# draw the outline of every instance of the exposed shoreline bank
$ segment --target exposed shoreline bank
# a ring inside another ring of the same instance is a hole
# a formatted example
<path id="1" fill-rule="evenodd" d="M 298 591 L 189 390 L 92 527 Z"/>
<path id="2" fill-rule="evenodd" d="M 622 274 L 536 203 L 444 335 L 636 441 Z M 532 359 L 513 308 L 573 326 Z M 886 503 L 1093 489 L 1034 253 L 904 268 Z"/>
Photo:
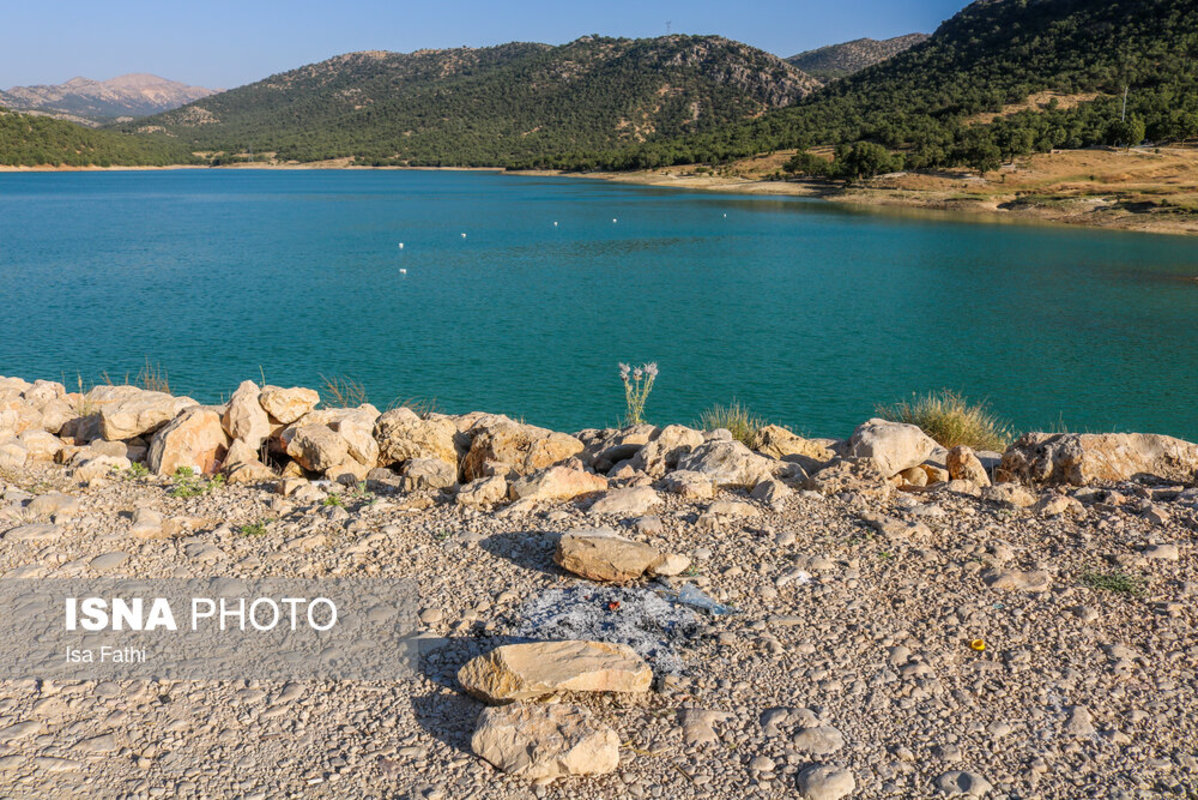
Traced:
<path id="1" fill-rule="evenodd" d="M 774 178 L 786 153 L 739 161 L 724 174 L 700 173 L 693 166 L 622 173 L 602 172 L 580 173 L 551 170 L 508 171 L 498 167 L 451 167 L 355 166 L 347 159 L 302 163 L 247 163 L 208 167 L 197 165 L 86 167 L 0 167 L 0 174 L 59 172 L 150 171 L 183 169 L 282 170 L 362 170 L 484 172 L 529 176 L 589 179 L 632 185 L 753 196 L 806 197 L 861 210 L 879 210 L 889 214 L 914 214 L 926 219 L 953 219 L 994 223 L 1045 224 L 1176 235 L 1198 235 L 1198 213 L 1189 210 L 1198 187 L 1198 150 L 1176 147 L 1164 153 L 1175 173 L 1159 180 L 1151 170 L 1161 170 L 1151 159 L 1162 157 L 1158 151 L 1074 151 L 1029 157 L 999 173 L 1000 180 L 983 180 L 959 170 L 936 174 L 896 174 L 849 187 L 824 181 Z M 1136 168 L 1148 167 L 1144 176 L 1136 174 Z M 1107 169 L 1109 176 L 1094 174 Z"/>
<path id="2" fill-rule="evenodd" d="M 791 795 L 796 784 L 862 800 L 972 793 L 1008 797 L 1141 797 L 1147 760 L 1156 780 L 1193 786 L 1196 717 L 1180 713 L 1198 689 L 1193 663 L 1198 589 L 1198 445 L 1139 435 L 1053 436 L 1012 446 L 995 468 L 987 454 L 937 450 L 918 429 L 871 419 L 842 443 L 805 439 L 776 428 L 749 448 L 720 430 L 641 426 L 563 434 L 491 414 L 419 415 L 408 409 L 322 408 L 314 390 L 242 384 L 221 408 L 131 386 L 101 386 L 83 396 L 53 382 L 0 378 L 0 575 L 7 580 L 59 580 L 199 578 L 251 581 L 270 578 L 410 580 L 418 590 L 416 662 L 379 680 L 165 680 L 157 677 L 0 680 L 5 780 L 19 797 L 76 795 L 82 781 L 102 796 L 297 796 L 334 781 L 336 796 L 478 797 L 483 800 L 541 797 L 742 797 L 748 784 Z M 564 759 L 560 718 L 595 744 L 592 756 Z M 491 744 L 503 714 L 520 718 L 516 756 Z M 1036 470 L 1036 480 L 1000 483 L 1001 465 Z"/>

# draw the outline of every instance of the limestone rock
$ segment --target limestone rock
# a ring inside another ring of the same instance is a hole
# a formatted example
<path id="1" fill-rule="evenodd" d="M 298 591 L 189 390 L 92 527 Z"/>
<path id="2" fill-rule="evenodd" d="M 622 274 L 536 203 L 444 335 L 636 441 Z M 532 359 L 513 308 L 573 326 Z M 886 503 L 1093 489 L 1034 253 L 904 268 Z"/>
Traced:
<path id="1" fill-rule="evenodd" d="M 350 458 L 372 469 L 378 464 L 379 447 L 374 437 L 375 425 L 380 416 L 378 409 L 367 402 L 355 408 L 338 408 L 317 410 L 307 414 L 283 432 L 282 439 L 289 442 L 297 428 L 307 425 L 324 425 L 340 435 L 346 442 Z"/>
<path id="2" fill-rule="evenodd" d="M 660 483 L 663 490 L 680 496 L 685 499 L 696 500 L 711 499 L 714 495 L 714 483 L 710 477 L 701 473 L 685 470 L 678 470 L 668 474 Z"/>
<path id="3" fill-rule="evenodd" d="M 1041 496 L 1032 507 L 1033 511 L 1043 516 L 1050 517 L 1059 516 L 1065 514 L 1083 514 L 1085 510 L 1081 503 L 1075 498 L 1050 492 Z"/>
<path id="4" fill-rule="evenodd" d="M 768 425 L 757 430 L 754 435 L 751 446 L 753 450 L 769 458 L 795 461 L 807 469 L 813 469 L 832 460 L 836 454 L 825 445 L 825 440 L 806 439 L 778 425 Z"/>
<path id="5" fill-rule="evenodd" d="M 1030 483 L 1067 483 L 1075 485 L 1086 485 L 1097 482 L 1115 482 L 1147 477 L 1172 483 L 1191 484 L 1198 483 L 1198 444 L 1163 435 L 1127 433 L 1089 434 L 1051 434 L 1038 432 L 1026 434 L 1009 447 L 1003 455 L 1000 469 L 1003 473 Z"/>
<path id="6" fill-rule="evenodd" d="M 274 419 L 283 424 L 290 424 L 296 421 L 314 409 L 321 399 L 315 390 L 299 387 L 283 388 L 269 385 L 262 388 L 258 400 L 263 409 Z"/>
<path id="7" fill-rule="evenodd" d="M 0 470 L 15 471 L 23 469 L 29 457 L 28 450 L 19 438 L 11 436 L 0 440 Z"/>
<path id="8" fill-rule="evenodd" d="M 952 480 L 965 480 L 983 487 L 991 485 L 991 481 L 984 466 L 972 449 L 968 446 L 960 445 L 949 450 L 946 457 L 946 466 Z"/>
<path id="9" fill-rule="evenodd" d="M 76 497 L 59 492 L 48 492 L 32 499 L 26 509 L 37 518 L 45 518 L 52 517 L 56 519 L 75 516 L 80 512 L 80 502 Z"/>
<path id="10" fill-rule="evenodd" d="M 509 465 L 518 475 L 525 476 L 559 463 L 583 452 L 584 444 L 575 437 L 530 425 L 520 424 L 502 417 L 502 421 L 492 424 L 477 423 L 471 430 L 473 434 L 470 446 L 463 462 L 463 472 L 467 481 L 485 476 L 484 465 L 488 462 L 499 462 Z"/>
<path id="11" fill-rule="evenodd" d="M 839 459 L 815 473 L 804 484 L 804 488 L 825 495 L 835 495 L 843 493 L 851 493 L 873 498 L 884 499 L 891 494 L 892 488 L 871 460 L 863 459 Z"/>
<path id="12" fill-rule="evenodd" d="M 704 440 L 702 432 L 679 425 L 670 425 L 661 429 L 631 459 L 629 466 L 654 478 L 660 478 L 669 471 L 676 468 L 680 459 L 692 450 L 702 444 Z"/>
<path id="13" fill-rule="evenodd" d="M 21 433 L 18 438 L 26 450 L 29 460 L 52 462 L 64 446 L 63 442 L 53 434 L 41 429 L 31 429 Z"/>
<path id="14" fill-rule="evenodd" d="M 100 423 L 100 436 L 109 441 L 125 440 L 157 431 L 179 415 L 184 409 L 198 405 L 190 397 L 177 397 L 161 392 L 149 391 L 133 386 L 98 386 L 87 393 L 87 402 L 99 409 Z"/>
<path id="15" fill-rule="evenodd" d="M 851 794 L 856 788 L 855 780 L 852 773 L 848 770 L 826 765 L 813 765 L 803 770 L 798 777 L 798 789 L 801 796 L 807 800 L 839 800 Z"/>
<path id="16" fill-rule="evenodd" d="M 131 467 L 131 463 L 127 458 L 115 456 L 98 455 L 81 462 L 74 470 L 73 476 L 78 480 L 87 483 L 110 478 L 114 475 Z"/>
<path id="17" fill-rule="evenodd" d="M 287 446 L 286 453 L 290 456 L 306 470 L 320 472 L 344 464 L 349 458 L 348 445 L 344 438 L 325 425 L 300 425 L 295 429 Z"/>
<path id="18" fill-rule="evenodd" d="M 227 452 L 228 440 L 223 429 L 220 416 L 213 410 L 197 406 L 187 409 L 156 433 L 151 443 L 147 459 L 149 469 L 158 474 L 172 474 L 181 466 L 191 467 L 197 473 L 214 473 Z"/>
<path id="19" fill-rule="evenodd" d="M 478 479 L 470 482 L 461 487 L 456 497 L 456 502 L 465 507 L 478 509 L 494 505 L 503 502 L 508 496 L 508 485 L 506 479 L 501 476 L 493 476 Z"/>
<path id="20" fill-rule="evenodd" d="M 766 503 L 775 509 L 783 508 L 786 500 L 794 494 L 793 490 L 781 481 L 776 479 L 770 478 L 759 483 L 755 486 L 750 494 L 752 498 Z"/>
<path id="21" fill-rule="evenodd" d="M 752 488 L 762 481 L 770 478 L 777 462 L 754 453 L 737 440 L 713 440 L 698 446 L 678 460 L 679 469 L 707 475 L 717 486 L 726 486 Z"/>
<path id="22" fill-rule="evenodd" d="M 975 773 L 959 770 L 955 770 L 945 773 L 936 779 L 935 786 L 940 793 L 947 796 L 954 796 L 983 797 L 991 791 L 992 785 L 983 777 Z"/>
<path id="23" fill-rule="evenodd" d="M 497 704 L 533 698 L 560 691 L 604 691 L 642 693 L 649 689 L 652 679 L 652 670 L 628 645 L 589 641 L 567 640 L 505 645 L 470 660 L 458 672 L 458 680 L 467 693 L 488 703 Z"/>
<path id="24" fill-rule="evenodd" d="M 845 743 L 843 736 L 839 730 L 834 727 L 823 725 L 804 728 L 794 736 L 793 743 L 796 749 L 818 755 L 827 755 L 835 752 L 843 748 Z"/>
<path id="25" fill-rule="evenodd" d="M 238 439 L 243 441 L 256 451 L 271 433 L 271 424 L 267 413 L 260 404 L 260 389 L 253 381 L 247 380 L 242 382 L 232 395 L 223 415 L 222 424 L 230 439 Z"/>
<path id="26" fill-rule="evenodd" d="M 399 472 L 404 478 L 403 485 L 405 490 L 412 491 L 427 489 L 439 490 L 449 488 L 456 484 L 458 474 L 456 466 L 440 459 L 426 458 L 416 458 L 406 462 Z"/>
<path id="27" fill-rule="evenodd" d="M 589 710 L 580 706 L 560 704 L 548 705 L 516 703 L 506 706 L 485 708 L 480 714 L 471 741 L 471 748 L 479 756 L 506 773 L 537 781 L 552 780 L 563 776 L 603 774 L 614 771 L 619 765 L 619 738 L 612 729 L 594 718 Z"/>
<path id="28" fill-rule="evenodd" d="M 1040 593 L 1048 591 L 1051 585 L 1051 577 L 1046 571 L 1033 571 L 1025 572 L 1013 569 L 1006 569 L 1002 570 L 990 569 L 983 576 L 983 580 L 993 589 L 1022 591 L 1034 593 Z"/>
<path id="29" fill-rule="evenodd" d="M 676 553 L 667 553 L 662 555 L 649 566 L 647 571 L 649 575 L 670 577 L 682 574 L 690 568 L 692 561 L 688 556 Z"/>
<path id="30" fill-rule="evenodd" d="M 859 426 L 854 432 L 848 443 L 847 456 L 869 459 L 883 476 L 889 478 L 908 468 L 917 466 L 926 460 L 938 447 L 937 443 L 929 437 L 917 426 L 874 418 Z"/>
<path id="31" fill-rule="evenodd" d="M 592 580 L 621 582 L 637 579 L 653 564 L 661 558 L 661 553 L 655 547 L 619 536 L 609 528 L 571 531 L 560 536 L 554 555 L 555 563 L 570 572 Z"/>
<path id="32" fill-rule="evenodd" d="M 374 438 L 379 447 L 378 462 L 380 466 L 387 466 L 418 458 L 432 458 L 441 460 L 453 466 L 456 473 L 458 462 L 458 452 L 455 445 L 456 426 L 449 418 L 423 419 L 410 408 L 400 407 L 387 411 L 378 418 L 374 427 Z"/>
<path id="33" fill-rule="evenodd" d="M 652 508 L 662 504 L 662 499 L 652 488 L 644 486 L 610 490 L 589 508 L 589 514 L 607 514 L 621 516 L 639 516 L 644 514 Z"/>
<path id="34" fill-rule="evenodd" d="M 539 501 L 554 501 L 569 500 L 586 494 L 607 490 L 607 478 L 566 466 L 553 466 L 528 476 L 516 479 L 509 486 L 509 497 L 513 500 L 529 499 Z"/>
<path id="35" fill-rule="evenodd" d="M 1000 483 L 982 489 L 981 498 L 986 501 L 1008 508 L 1017 509 L 1026 508 L 1035 504 L 1036 496 L 1018 484 L 1008 483 Z"/>

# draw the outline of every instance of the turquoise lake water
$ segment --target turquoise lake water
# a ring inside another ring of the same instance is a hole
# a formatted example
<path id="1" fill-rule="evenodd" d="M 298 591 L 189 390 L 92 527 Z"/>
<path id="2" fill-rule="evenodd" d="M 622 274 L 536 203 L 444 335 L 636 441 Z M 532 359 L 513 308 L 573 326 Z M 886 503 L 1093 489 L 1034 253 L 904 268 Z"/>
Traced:
<path id="1" fill-rule="evenodd" d="M 453 172 L 184 170 L 144 172 L 0 174 L 0 374 L 90 381 L 134 375 L 148 357 L 168 372 L 173 391 L 216 402 L 245 378 L 319 387 L 321 374 L 355 377 L 381 408 L 398 398 L 433 398 L 446 413 L 482 409 L 565 430 L 616 424 L 624 407 L 616 362 L 658 361 L 661 373 L 645 414 L 651 421 L 692 423 L 705 407 L 737 398 L 761 416 L 813 435 L 845 436 L 879 404 L 945 386 L 984 400 L 1021 430 L 1064 424 L 1072 429 L 1151 431 L 1198 439 L 1198 239 L 1086 230 L 978 223 L 848 211 L 819 201 L 703 194 L 572 179 Z"/>

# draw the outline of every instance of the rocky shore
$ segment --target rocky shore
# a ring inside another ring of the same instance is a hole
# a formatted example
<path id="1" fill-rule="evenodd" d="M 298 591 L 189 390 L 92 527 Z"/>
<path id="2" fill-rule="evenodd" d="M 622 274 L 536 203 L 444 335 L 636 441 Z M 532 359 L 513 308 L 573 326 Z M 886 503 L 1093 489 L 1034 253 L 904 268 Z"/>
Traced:
<path id="1" fill-rule="evenodd" d="M 945 450 L 914 426 L 869 419 L 844 439 L 809 439 L 770 425 L 742 443 L 725 430 L 699 431 L 676 425 L 556 433 L 494 414 L 421 414 L 410 408 L 322 408 L 316 391 L 242 383 L 221 407 L 132 386 L 99 386 L 82 395 L 53 382 L 0 377 L 0 575 L 7 578 L 349 576 L 412 577 L 420 584 L 420 660 L 414 674 L 389 681 L 0 681 L 0 777 L 12 797 L 712 798 L 805 797 L 1157 798 L 1198 795 L 1198 554 L 1198 444 L 1147 434 L 1026 434 L 1003 453 Z"/>

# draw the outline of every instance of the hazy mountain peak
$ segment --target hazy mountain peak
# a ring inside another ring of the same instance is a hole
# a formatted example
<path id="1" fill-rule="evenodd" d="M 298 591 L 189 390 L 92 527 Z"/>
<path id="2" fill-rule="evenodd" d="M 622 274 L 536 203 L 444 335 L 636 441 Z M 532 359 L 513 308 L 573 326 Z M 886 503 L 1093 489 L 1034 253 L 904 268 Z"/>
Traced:
<path id="1" fill-rule="evenodd" d="M 28 111 L 94 125 L 115 117 L 140 116 L 166 111 L 214 94 L 216 90 L 192 86 L 147 73 L 130 73 L 103 81 L 98 81 L 81 76 L 74 77 L 62 84 L 52 85 L 17 86 L 0 93 L 0 104 L 11 109 Z"/>

